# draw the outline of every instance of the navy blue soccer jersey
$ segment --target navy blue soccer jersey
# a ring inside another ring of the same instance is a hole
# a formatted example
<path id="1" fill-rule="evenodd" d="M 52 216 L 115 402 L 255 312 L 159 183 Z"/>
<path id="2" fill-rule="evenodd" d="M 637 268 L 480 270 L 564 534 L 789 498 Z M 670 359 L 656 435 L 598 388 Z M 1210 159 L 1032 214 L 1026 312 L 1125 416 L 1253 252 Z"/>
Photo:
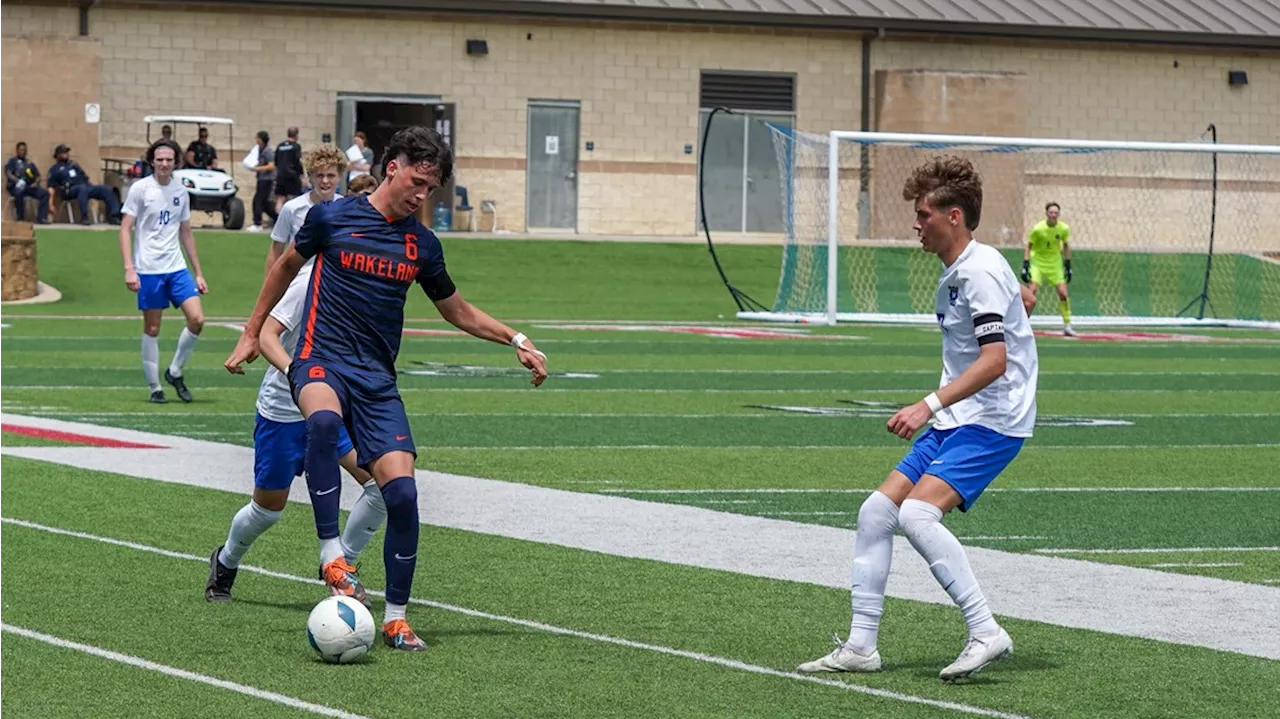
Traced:
<path id="1" fill-rule="evenodd" d="M 295 238 L 295 250 L 305 258 L 316 258 L 304 309 L 303 331 L 294 360 L 321 360 L 394 376 L 402 336 L 404 307 L 409 287 L 417 281 L 429 295 L 440 295 L 438 281 L 447 277 L 442 245 L 434 233 L 413 216 L 391 222 L 372 206 L 364 194 L 313 206 Z M 435 301 L 452 294 L 452 283 L 446 281 L 448 289 L 443 296 L 432 296 Z"/>

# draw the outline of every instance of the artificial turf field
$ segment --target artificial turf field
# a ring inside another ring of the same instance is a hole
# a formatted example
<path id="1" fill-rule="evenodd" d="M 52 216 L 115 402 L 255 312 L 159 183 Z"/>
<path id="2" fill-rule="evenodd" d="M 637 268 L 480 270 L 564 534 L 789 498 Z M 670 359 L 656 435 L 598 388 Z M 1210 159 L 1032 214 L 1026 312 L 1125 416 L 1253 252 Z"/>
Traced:
<path id="1" fill-rule="evenodd" d="M 314 584 L 315 543 L 309 508 L 294 506 L 245 559 L 275 574 L 242 573 L 231 605 L 210 606 L 201 599 L 209 554 L 245 496 L 9 456 L 3 458 L 4 624 L 237 684 L 214 686 L 5 631 L 3 712 L 17 716 L 308 716 L 328 708 L 356 716 L 810 716 L 835 712 L 867 716 L 1270 717 L 1280 703 L 1280 662 L 1256 656 L 1004 617 L 1018 649 L 965 685 L 943 685 L 936 675 L 960 651 L 964 624 L 951 606 L 889 597 L 881 637 L 884 671 L 812 682 L 788 673 L 830 648 L 828 635 L 848 628 L 848 590 L 613 555 L 486 533 L 424 525 L 415 598 L 411 619 L 433 648 L 422 656 L 376 650 L 366 665 L 336 668 L 319 663 L 305 643 L 305 614 L 323 595 Z M 883 429 L 888 412 L 937 386 L 940 340 L 932 327 L 753 327 L 730 321 L 732 306 L 701 246 L 447 240 L 449 270 L 468 299 L 529 334 L 550 357 L 551 379 L 534 391 L 508 349 L 451 333 L 415 292 L 399 370 L 423 470 L 852 529 L 858 506 L 907 448 Z M 1280 334 L 1196 329 L 1144 341 L 1040 340 L 1040 426 L 1019 457 L 970 513 L 946 520 L 965 544 L 994 550 L 1221 578 L 1280 595 L 1280 409 Z M 265 236 L 201 233 L 209 322 L 187 374 L 196 402 L 149 405 L 138 365 L 139 321 L 121 279 L 114 233 L 53 230 L 39 234 L 40 278 L 63 292 L 62 303 L 4 308 L 1 334 L 5 427 L 19 414 L 249 447 L 261 360 L 242 378 L 220 369 L 261 282 Z M 779 273 L 776 247 L 724 247 L 720 251 L 737 284 L 762 300 L 771 297 Z M 380 532 L 366 553 L 362 574 L 371 587 L 382 587 Z M 4 447 L 66 442 L 5 431 Z M 161 331 L 162 362 L 171 354 L 180 323 L 172 320 Z M 719 336 L 706 327 L 771 331 L 778 336 Z"/>

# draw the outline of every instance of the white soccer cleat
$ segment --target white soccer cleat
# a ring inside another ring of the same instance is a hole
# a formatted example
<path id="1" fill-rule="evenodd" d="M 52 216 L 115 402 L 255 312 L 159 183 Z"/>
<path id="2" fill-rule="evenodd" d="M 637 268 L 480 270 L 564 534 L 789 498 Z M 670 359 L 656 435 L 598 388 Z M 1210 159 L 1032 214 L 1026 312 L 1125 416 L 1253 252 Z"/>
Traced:
<path id="1" fill-rule="evenodd" d="M 835 672 L 875 672 L 881 668 L 882 662 L 878 650 L 874 651 L 869 655 L 861 654 L 848 645 L 844 643 L 837 637 L 833 637 L 836 647 L 832 652 L 818 659 L 799 665 L 797 671 L 804 673 Z"/>
<path id="2" fill-rule="evenodd" d="M 1070 324 L 1064 325 L 1063 334 L 1066 337 L 1077 337 L 1078 335 L 1076 331 L 1075 331 Z"/>
<path id="3" fill-rule="evenodd" d="M 943 669 L 939 675 L 942 680 L 949 682 L 968 677 L 976 673 L 991 663 L 1013 653 L 1013 640 L 1002 627 L 998 634 L 992 637 L 981 638 L 972 636 L 967 639 L 964 648 L 955 662 Z"/>

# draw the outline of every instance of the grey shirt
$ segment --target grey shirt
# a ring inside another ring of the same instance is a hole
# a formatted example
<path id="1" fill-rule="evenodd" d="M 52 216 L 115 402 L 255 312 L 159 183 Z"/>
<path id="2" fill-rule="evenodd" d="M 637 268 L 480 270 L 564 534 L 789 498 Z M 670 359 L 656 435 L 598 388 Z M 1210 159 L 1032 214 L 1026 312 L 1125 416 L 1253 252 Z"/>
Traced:
<path id="1" fill-rule="evenodd" d="M 259 154 L 258 167 L 274 162 L 274 150 L 267 146 L 262 146 L 259 151 Z M 276 171 L 274 170 L 257 173 L 257 181 L 263 181 L 269 180 L 273 182 L 276 178 Z"/>

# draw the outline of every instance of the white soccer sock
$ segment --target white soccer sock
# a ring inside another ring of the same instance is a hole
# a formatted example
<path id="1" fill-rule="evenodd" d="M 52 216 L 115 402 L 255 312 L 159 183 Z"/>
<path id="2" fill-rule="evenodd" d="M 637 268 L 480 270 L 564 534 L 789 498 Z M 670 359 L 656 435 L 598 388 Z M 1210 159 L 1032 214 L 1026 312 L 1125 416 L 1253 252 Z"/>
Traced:
<path id="1" fill-rule="evenodd" d="M 971 636 L 989 636 L 997 634 L 999 630 L 971 568 L 964 549 L 957 539 L 941 522 L 944 512 L 929 503 L 908 498 L 901 506 L 900 521 L 904 533 L 918 553 L 928 562 L 931 572 L 962 611 Z"/>
<path id="2" fill-rule="evenodd" d="M 143 333 L 141 345 L 142 364 L 145 378 L 152 392 L 161 389 L 158 366 L 158 338 Z"/>
<path id="3" fill-rule="evenodd" d="M 388 603 L 385 606 L 383 625 L 397 619 L 405 619 L 407 605 L 399 605 Z"/>
<path id="4" fill-rule="evenodd" d="M 169 369 L 170 374 L 175 377 L 181 377 L 185 366 L 199 339 L 199 335 L 191 333 L 188 329 L 184 327 L 179 337 L 176 351 Z"/>
<path id="5" fill-rule="evenodd" d="M 219 556 L 219 561 L 228 568 L 237 568 L 242 558 L 257 538 L 279 520 L 282 512 L 265 509 L 252 500 L 239 510 L 234 517 L 224 546 Z"/>
<path id="6" fill-rule="evenodd" d="M 894 530 L 898 527 L 899 508 L 884 494 L 876 490 L 862 503 L 857 520 L 851 597 L 852 615 L 848 644 L 861 654 L 868 655 L 876 650 L 880 619 L 883 612 L 884 597 L 892 559 Z"/>
<path id="7" fill-rule="evenodd" d="M 327 566 L 330 563 L 343 556 L 343 551 L 341 542 L 338 537 L 320 540 L 320 557 L 321 567 Z"/>
<path id="8" fill-rule="evenodd" d="M 340 538 L 343 554 L 349 563 L 354 563 L 365 548 L 379 527 L 386 518 L 387 512 L 380 490 L 375 481 L 371 480 L 364 485 L 362 494 L 357 500 L 348 517 L 346 525 Z"/>

